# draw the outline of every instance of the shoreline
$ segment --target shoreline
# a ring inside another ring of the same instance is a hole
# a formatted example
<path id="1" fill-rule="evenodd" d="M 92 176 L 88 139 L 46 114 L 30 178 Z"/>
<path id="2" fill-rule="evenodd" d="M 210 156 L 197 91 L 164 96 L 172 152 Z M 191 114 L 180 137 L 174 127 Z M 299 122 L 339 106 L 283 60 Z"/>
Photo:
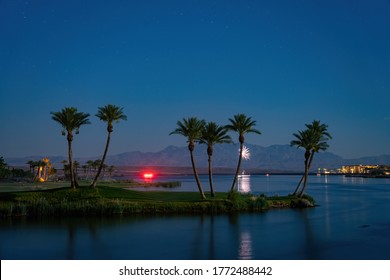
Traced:
<path id="1" fill-rule="evenodd" d="M 25 217 L 45 217 L 54 216 L 58 217 L 73 216 L 103 216 L 148 215 L 165 215 L 188 214 L 196 215 L 207 214 L 221 214 L 255 212 L 262 212 L 273 209 L 300 208 L 315 207 L 314 199 L 309 196 L 302 198 L 291 196 L 270 196 L 234 193 L 233 197 L 228 199 L 228 193 L 218 193 L 214 199 L 206 191 L 207 200 L 201 200 L 197 192 L 140 191 L 134 190 L 127 190 L 118 185 L 100 184 L 95 188 L 84 186 L 74 189 L 68 187 L 50 188 L 52 189 L 14 192 L 0 192 L 0 218 Z"/>

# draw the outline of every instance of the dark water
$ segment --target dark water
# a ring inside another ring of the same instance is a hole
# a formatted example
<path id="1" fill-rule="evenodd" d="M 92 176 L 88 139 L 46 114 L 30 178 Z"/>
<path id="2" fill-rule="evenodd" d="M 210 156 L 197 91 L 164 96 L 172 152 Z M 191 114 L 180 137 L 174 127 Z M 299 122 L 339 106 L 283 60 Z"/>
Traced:
<path id="1" fill-rule="evenodd" d="M 0 259 L 7 259 L 288 259 L 390 259 L 390 179 L 380 179 L 346 178 L 342 176 L 312 176 L 307 191 L 314 196 L 319 206 L 311 209 L 296 210 L 292 209 L 272 210 L 262 213 L 208 216 L 129 217 L 121 218 L 80 218 L 28 220 L 22 219 L 0 219 Z M 252 176 L 241 178 L 240 190 L 271 195 L 284 195 L 292 191 L 299 180 L 298 176 Z M 229 188 L 231 176 L 215 176 L 216 189 L 223 192 Z M 192 191 L 195 187 L 192 177 L 181 177 L 182 187 L 176 190 Z M 204 187 L 207 188 L 207 177 L 203 177 Z"/>

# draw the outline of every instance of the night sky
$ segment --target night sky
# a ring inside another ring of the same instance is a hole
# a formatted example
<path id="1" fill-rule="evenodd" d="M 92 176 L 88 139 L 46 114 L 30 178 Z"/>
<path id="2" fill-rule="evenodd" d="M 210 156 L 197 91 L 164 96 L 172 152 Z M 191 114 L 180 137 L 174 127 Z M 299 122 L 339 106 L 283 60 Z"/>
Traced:
<path id="1" fill-rule="evenodd" d="M 51 113 L 70 105 L 91 114 L 91 125 L 84 126 L 74 140 L 74 157 L 102 155 L 106 138 L 105 124 L 95 117 L 98 107 L 110 103 L 123 107 L 128 119 L 115 125 L 109 154 L 138 150 L 143 151 L 158 151 L 169 145 L 185 146 L 184 138 L 168 134 L 176 128 L 176 122 L 184 117 L 194 116 L 225 125 L 234 114 L 244 113 L 255 120 L 262 135 L 251 135 L 246 138 L 249 143 L 267 146 L 275 144 L 288 144 L 293 139 L 292 134 L 315 119 L 327 124 L 333 137 L 329 151 L 348 158 L 390 153 L 390 2 L 386 0 L 340 0 L 318 1 L 291 0 L 245 1 L 160 1 L 36 0 L 32 1 L 0 0 L 0 156 L 8 157 L 38 155 L 47 156 L 67 154 L 66 138 L 62 136 L 60 126 L 51 119 Z"/>

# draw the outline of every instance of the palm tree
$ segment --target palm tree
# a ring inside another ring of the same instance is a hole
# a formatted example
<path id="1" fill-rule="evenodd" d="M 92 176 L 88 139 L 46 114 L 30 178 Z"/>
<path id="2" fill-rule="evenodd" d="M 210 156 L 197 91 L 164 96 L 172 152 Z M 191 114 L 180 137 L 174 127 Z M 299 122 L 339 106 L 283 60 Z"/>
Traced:
<path id="1" fill-rule="evenodd" d="M 30 160 L 25 163 L 29 165 L 29 169 L 30 173 L 32 173 L 33 165 L 34 161 L 32 160 Z"/>
<path id="2" fill-rule="evenodd" d="M 25 163 L 29 165 L 29 169 L 32 181 L 34 177 L 34 173 L 35 163 L 33 160 L 30 160 Z"/>
<path id="3" fill-rule="evenodd" d="M 40 161 L 32 161 L 31 165 L 32 167 L 32 181 L 34 181 L 38 178 L 39 170 Z M 35 174 L 35 169 L 37 169 L 36 173 Z"/>
<path id="4" fill-rule="evenodd" d="M 305 153 L 304 155 L 305 159 L 304 163 L 305 167 L 304 178 L 304 188 L 306 187 L 308 174 L 308 165 L 312 147 L 314 146 L 315 139 L 315 135 L 312 130 L 307 129 L 303 131 L 298 131 L 298 133 L 293 133 L 293 135 L 296 139 L 291 141 L 290 144 L 292 146 L 297 146 L 297 148 L 301 148 L 300 147 L 305 149 Z"/>
<path id="5" fill-rule="evenodd" d="M 115 166 L 114 165 L 110 165 L 108 168 L 108 170 L 110 178 L 112 177 L 112 173 L 114 172 L 115 168 Z"/>
<path id="6" fill-rule="evenodd" d="M 44 180 L 44 178 L 42 176 L 42 171 L 44 174 L 44 170 L 46 167 L 47 163 L 45 161 L 41 160 L 40 159 L 37 163 L 37 169 L 38 167 L 37 176 L 37 180 L 42 181 L 40 180 Z"/>
<path id="7" fill-rule="evenodd" d="M 97 170 L 100 166 L 101 162 L 101 159 L 98 159 L 94 160 L 91 167 L 93 168 L 94 172 L 95 175 L 94 176 L 97 174 Z"/>
<path id="8" fill-rule="evenodd" d="M 318 140 L 312 148 L 310 158 L 308 164 L 308 170 L 310 170 L 313 159 L 315 153 L 320 151 L 322 150 L 326 150 L 329 146 L 325 141 L 332 139 L 332 137 L 328 131 L 327 130 L 328 126 L 325 124 L 321 124 L 320 121 L 315 120 L 310 124 L 305 124 L 306 128 L 313 131 L 313 133 L 317 134 Z M 303 175 L 300 180 L 296 189 L 293 194 L 293 196 L 297 194 L 300 187 L 305 176 L 306 175 Z"/>
<path id="9" fill-rule="evenodd" d="M 99 107 L 96 116 L 101 120 L 107 123 L 107 132 L 108 132 L 106 144 L 103 156 L 97 173 L 92 183 L 91 182 L 91 187 L 96 187 L 96 184 L 102 170 L 107 153 L 110 142 L 111 134 L 113 131 L 113 124 L 114 122 L 118 122 L 121 120 L 127 120 L 127 116 L 123 113 L 123 108 L 110 104 L 107 105 L 103 107 Z"/>
<path id="10" fill-rule="evenodd" d="M 261 132 L 253 128 L 256 125 L 256 121 L 252 120 L 251 117 L 248 117 L 244 114 L 236 114 L 233 119 L 229 119 L 230 123 L 230 124 L 225 127 L 229 130 L 236 131 L 239 135 L 240 148 L 239 153 L 239 157 L 234 179 L 230 190 L 231 195 L 234 191 L 238 176 L 241 164 L 242 158 L 243 147 L 244 145 L 245 137 L 244 135 L 248 133 L 252 133 L 261 134 Z"/>
<path id="11" fill-rule="evenodd" d="M 66 180 L 68 176 L 67 172 L 69 171 L 69 167 L 68 169 L 69 166 L 67 160 L 62 160 L 61 162 L 63 166 L 64 179 Z"/>
<path id="12" fill-rule="evenodd" d="M 62 131 L 62 135 L 67 135 L 68 147 L 68 154 L 70 170 L 71 184 L 71 188 L 76 188 L 77 184 L 75 178 L 73 166 L 72 151 L 73 132 L 75 131 L 77 135 L 81 126 L 87 124 L 91 124 L 88 118 L 90 115 L 86 113 L 76 111 L 78 109 L 74 107 L 64 107 L 61 111 L 55 112 L 51 112 L 53 120 L 57 122 L 61 125 L 63 129 Z"/>
<path id="13" fill-rule="evenodd" d="M 208 163 L 208 168 L 210 188 L 211 196 L 215 198 L 215 194 L 213 186 L 212 173 L 212 161 L 213 149 L 213 145 L 219 143 L 232 143 L 231 137 L 227 133 L 228 129 L 226 127 L 217 125 L 215 122 L 210 122 L 206 124 L 202 130 L 202 134 L 199 143 L 207 145 Z"/>
<path id="14" fill-rule="evenodd" d="M 87 178 L 88 165 L 85 164 L 80 167 L 83 169 L 84 177 L 85 181 Z"/>
<path id="15" fill-rule="evenodd" d="M 319 152 L 321 150 L 326 150 L 329 146 L 326 141 L 329 140 L 328 133 L 324 134 L 319 133 L 319 131 L 309 126 L 306 130 L 302 131 L 297 131 L 299 132 L 292 135 L 296 137 L 296 140 L 291 141 L 291 146 L 301 147 L 305 149 L 305 160 L 304 165 L 305 163 L 304 185 L 300 193 L 299 192 L 299 197 L 303 197 L 306 189 L 308 178 L 308 173 L 311 162 L 315 152 Z"/>
<path id="16" fill-rule="evenodd" d="M 73 163 L 74 176 L 75 180 L 76 186 L 78 186 L 78 170 L 80 166 L 80 163 L 76 160 L 74 160 Z"/>
<path id="17" fill-rule="evenodd" d="M 52 164 L 49 159 L 50 158 L 44 158 L 41 160 L 45 163 L 43 173 L 44 174 L 43 177 L 44 181 L 47 181 L 49 178 L 50 172 L 52 168 Z"/>
<path id="18" fill-rule="evenodd" d="M 88 160 L 86 163 L 87 167 L 88 171 L 87 169 L 87 174 L 86 179 L 88 179 L 91 172 L 91 169 L 94 168 L 94 161 L 92 160 Z"/>
<path id="19" fill-rule="evenodd" d="M 200 194 L 202 200 L 206 198 L 203 191 L 199 178 L 196 168 L 193 153 L 196 141 L 197 143 L 201 136 L 203 128 L 205 124 L 205 120 L 200 120 L 195 117 L 190 117 L 186 119 L 184 117 L 183 122 L 179 121 L 177 123 L 177 128 L 169 134 L 178 134 L 183 136 L 187 138 L 188 146 L 190 153 L 192 166 L 194 174 Z"/>

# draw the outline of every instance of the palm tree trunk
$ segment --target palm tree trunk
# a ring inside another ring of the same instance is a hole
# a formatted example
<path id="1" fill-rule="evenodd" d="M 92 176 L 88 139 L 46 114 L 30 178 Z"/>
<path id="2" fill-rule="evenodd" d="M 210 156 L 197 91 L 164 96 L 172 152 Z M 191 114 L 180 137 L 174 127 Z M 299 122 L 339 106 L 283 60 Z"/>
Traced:
<path id="1" fill-rule="evenodd" d="M 34 182 L 37 180 L 39 172 L 39 168 L 40 167 L 36 166 L 36 170 L 37 168 L 36 173 L 35 175 L 35 168 L 33 169 L 34 173 L 33 183 Z"/>
<path id="2" fill-rule="evenodd" d="M 97 173 L 91 185 L 92 188 L 96 187 L 96 184 L 99 177 L 103 168 L 104 162 L 108 151 L 109 143 L 110 145 L 111 132 L 108 132 L 107 140 L 106 145 L 102 159 Z"/>
<path id="3" fill-rule="evenodd" d="M 293 194 L 293 196 L 297 195 L 299 189 L 305 176 L 305 174 L 303 174 L 295 190 Z"/>
<path id="4" fill-rule="evenodd" d="M 213 186 L 212 171 L 212 158 L 209 154 L 208 160 L 209 166 L 209 179 L 210 187 L 211 197 L 215 197 L 215 194 Z"/>
<path id="5" fill-rule="evenodd" d="M 309 167 L 309 160 L 307 157 L 305 160 L 305 172 L 304 185 L 299 195 L 300 198 L 302 198 L 304 194 L 307 184 L 308 177 Z"/>
<path id="6" fill-rule="evenodd" d="M 43 166 L 42 168 L 41 163 L 38 167 L 38 177 L 37 175 L 38 179 L 40 179 L 42 174 L 42 170 Z"/>
<path id="7" fill-rule="evenodd" d="M 297 195 L 299 189 L 301 185 L 304 178 L 305 178 L 305 174 L 303 174 L 298 184 L 298 185 L 293 194 L 294 196 Z M 310 170 L 314 155 L 314 151 L 312 151 L 310 157 L 310 159 L 308 165 L 308 171 Z"/>
<path id="8" fill-rule="evenodd" d="M 200 193 L 201 199 L 206 199 L 205 195 L 202 188 L 199 178 L 195 165 L 195 163 L 193 155 L 193 151 L 191 150 L 190 149 L 191 161 L 193 170 L 197 184 L 198 188 Z"/>
<path id="9" fill-rule="evenodd" d="M 73 166 L 72 155 L 72 144 L 71 146 L 72 141 L 68 139 L 68 151 L 69 165 L 70 171 L 71 183 L 71 187 L 75 189 L 76 187 L 74 172 Z"/>
<path id="10" fill-rule="evenodd" d="M 238 162 L 237 167 L 233 181 L 230 191 L 230 193 L 233 193 L 234 191 L 238 176 L 238 175 L 240 168 L 242 159 L 243 143 L 240 143 L 240 150 Z"/>

